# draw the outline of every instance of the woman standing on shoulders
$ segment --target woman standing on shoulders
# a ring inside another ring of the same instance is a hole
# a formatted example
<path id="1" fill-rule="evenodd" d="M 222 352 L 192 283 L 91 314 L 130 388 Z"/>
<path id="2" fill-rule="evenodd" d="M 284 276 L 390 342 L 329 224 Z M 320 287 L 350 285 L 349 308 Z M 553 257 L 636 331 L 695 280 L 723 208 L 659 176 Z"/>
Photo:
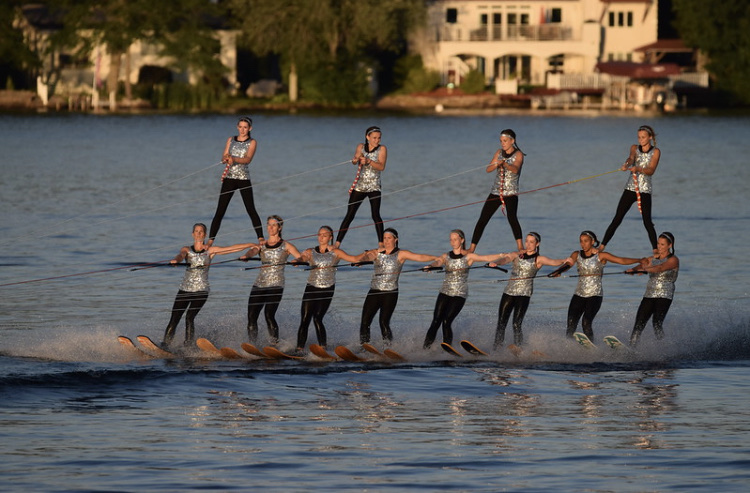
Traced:
<path id="1" fill-rule="evenodd" d="M 226 247 L 213 246 L 209 247 L 203 243 L 206 237 L 206 226 L 200 222 L 193 226 L 193 245 L 183 247 L 175 258 L 170 261 L 171 264 L 176 264 L 184 261 L 188 264 L 172 308 L 172 314 L 164 335 L 161 345 L 164 349 L 168 349 L 174 337 L 177 325 L 185 312 L 187 311 L 185 319 L 185 346 L 193 342 L 195 334 L 194 320 L 208 298 L 209 290 L 208 272 L 212 258 L 218 254 L 226 254 L 240 251 L 253 245 L 252 243 L 238 244 Z"/>
<path id="2" fill-rule="evenodd" d="M 219 199 L 214 217 L 211 223 L 209 238 L 209 245 L 213 243 L 232 197 L 235 191 L 239 190 L 246 210 L 251 220 L 260 244 L 264 242 L 261 219 L 255 208 L 252 185 L 249 172 L 249 165 L 253 158 L 257 148 L 257 141 L 251 137 L 252 121 L 249 117 L 241 117 L 237 124 L 238 135 L 227 139 L 222 159 L 222 163 L 226 165 L 222 177 L 222 184 Z"/>
<path id="3" fill-rule="evenodd" d="M 354 262 L 356 258 L 339 249 L 333 248 L 333 231 L 331 227 L 323 225 L 318 232 L 318 246 L 302 251 L 301 260 L 308 263 L 310 267 L 310 272 L 301 305 L 301 320 L 297 337 L 297 352 L 303 351 L 306 345 L 309 325 L 312 320 L 315 327 L 318 343 L 325 348 L 327 344 L 327 338 L 326 329 L 323 323 L 323 319 L 331 303 L 335 289 L 336 266 L 342 258 Z"/>
<path id="4" fill-rule="evenodd" d="M 630 345 L 635 347 L 649 319 L 653 317 L 653 328 L 657 340 L 661 340 L 663 336 L 663 322 L 671 305 L 675 289 L 675 282 L 678 276 L 679 266 L 679 260 L 674 251 L 674 236 L 667 231 L 658 236 L 657 245 L 657 253 L 651 257 L 639 267 L 632 269 L 633 273 L 648 273 L 649 277 L 645 293 L 638 310 L 634 327 L 630 339 Z"/>
<path id="5" fill-rule="evenodd" d="M 351 162 L 358 166 L 354 181 L 349 190 L 350 195 L 346 214 L 339 228 L 335 244 L 336 249 L 341 244 L 358 209 L 364 200 L 368 198 L 370 202 L 371 212 L 377 235 L 379 248 L 383 247 L 383 236 L 384 228 L 382 219 L 380 215 L 381 195 L 381 173 L 385 170 L 387 158 L 387 148 L 380 144 L 382 135 L 380 128 L 376 126 L 371 126 L 366 130 L 364 143 L 358 144 Z"/>
<path id="6" fill-rule="evenodd" d="M 498 313 L 498 319 L 493 349 L 497 349 L 503 346 L 506 327 L 512 312 L 513 320 L 514 344 L 517 348 L 510 348 L 517 351 L 523 342 L 522 325 L 533 291 L 533 279 L 542 266 L 559 266 L 568 261 L 572 264 L 572 259 L 551 259 L 539 254 L 540 235 L 535 232 L 529 232 L 525 240 L 525 249 L 523 253 L 514 252 L 508 255 L 512 265 L 511 277 L 507 284 L 500 301 Z"/>
<path id="7" fill-rule="evenodd" d="M 374 269 L 370 289 L 366 297 L 363 307 L 360 328 L 360 340 L 362 344 L 370 342 L 370 326 L 376 314 L 380 310 L 379 323 L 383 339 L 386 344 L 390 343 L 393 337 L 390 325 L 390 320 L 398 301 L 398 282 L 404 261 L 427 262 L 434 261 L 438 257 L 431 255 L 414 253 L 410 251 L 398 249 L 398 232 L 392 228 L 386 228 L 384 232 L 383 239 L 384 247 L 367 251 L 352 260 L 359 261 L 374 261 Z"/>
<path id="8" fill-rule="evenodd" d="M 657 237 L 651 215 L 652 211 L 652 176 L 656 171 L 660 158 L 660 151 L 656 146 L 656 137 L 653 129 L 649 126 L 644 125 L 639 128 L 637 133 L 638 143 L 631 146 L 629 155 L 622 167 L 621 171 L 629 171 L 631 175 L 627 182 L 617 207 L 616 213 L 611 223 L 606 230 L 600 249 L 602 251 L 612 238 L 633 203 L 637 203 L 642 215 L 642 219 L 652 247 L 656 253 L 657 243 Z"/>
<path id="9" fill-rule="evenodd" d="M 573 252 L 563 266 L 548 276 L 557 277 L 575 264 L 578 271 L 578 282 L 576 290 L 570 302 L 568 311 L 566 336 L 572 339 L 580 319 L 584 333 L 593 343 L 594 339 L 592 325 L 593 321 L 601 306 L 603 299 L 602 276 L 604 267 L 607 261 L 623 265 L 638 264 L 642 259 L 619 257 L 609 253 L 596 250 L 599 245 L 598 239 L 593 232 L 586 230 L 580 234 L 579 239 L 581 250 Z"/>
<path id="10" fill-rule="evenodd" d="M 519 181 L 521 170 L 524 160 L 524 154 L 516 144 L 516 133 L 511 129 L 506 129 L 501 132 L 500 139 L 501 148 L 497 150 L 486 169 L 486 173 L 496 172 L 494 184 L 485 202 L 473 232 L 469 252 L 474 251 L 483 234 L 484 230 L 491 218 L 498 208 L 502 207 L 503 212 L 507 214 L 508 221 L 517 244 L 518 251 L 523 253 L 522 230 L 517 215 L 518 205 Z"/>
<path id="11" fill-rule="evenodd" d="M 463 231 L 459 229 L 451 230 L 449 238 L 451 250 L 439 257 L 428 267 L 444 267 L 445 276 L 435 304 L 433 319 L 425 337 L 423 347 L 428 350 L 436 338 L 438 330 L 442 324 L 443 342 L 452 345 L 453 333 L 451 325 L 462 309 L 468 296 L 468 287 L 469 269 L 476 261 L 506 263 L 510 260 L 509 254 L 481 255 L 473 253 L 465 253 L 465 236 Z"/>
<path id="12" fill-rule="evenodd" d="M 269 335 L 270 345 L 278 345 L 279 335 L 279 328 L 275 316 L 283 294 L 285 279 L 284 271 L 287 259 L 291 255 L 297 260 L 301 255 L 294 245 L 282 239 L 283 219 L 276 215 L 268 216 L 266 228 L 268 233 L 268 240 L 263 245 L 253 244 L 241 258 L 249 258 L 259 253 L 261 261 L 260 271 L 253 285 L 248 301 L 248 320 L 247 329 L 250 342 L 254 344 L 257 340 L 258 330 L 257 319 L 263 309 Z"/>

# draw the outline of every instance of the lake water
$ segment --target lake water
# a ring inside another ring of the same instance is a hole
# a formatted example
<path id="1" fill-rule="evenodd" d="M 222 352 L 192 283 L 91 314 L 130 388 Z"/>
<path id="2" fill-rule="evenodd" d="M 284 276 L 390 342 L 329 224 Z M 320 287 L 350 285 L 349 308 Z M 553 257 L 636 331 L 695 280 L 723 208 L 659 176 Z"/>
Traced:
<path id="1" fill-rule="evenodd" d="M 565 316 L 577 279 L 539 277 L 523 327 L 528 348 L 520 358 L 504 351 L 483 359 L 454 358 L 440 351 L 420 349 L 443 274 L 408 272 L 401 275 L 399 303 L 392 321 L 396 349 L 408 359 L 403 363 L 287 362 L 132 359 L 115 337 L 145 334 L 160 341 L 182 273 L 180 267 L 131 270 L 136 264 L 171 259 L 190 239 L 193 222 L 210 223 L 218 195 L 221 151 L 237 120 L 227 115 L 94 116 L 90 115 L 0 116 L 2 231 L 6 245 L 0 268 L 0 477 L 8 491 L 187 491 L 191 490 L 354 491 L 745 491 L 750 481 L 750 382 L 750 317 L 746 252 L 750 239 L 750 208 L 747 200 L 750 117 L 701 115 L 585 117 L 517 115 L 442 116 L 253 115 L 259 148 L 251 167 L 259 214 L 285 218 L 284 237 L 301 249 L 313 246 L 319 225 L 339 226 L 355 169 L 348 161 L 368 125 L 380 125 L 387 151 L 382 218 L 399 231 L 401 248 L 435 254 L 449 250 L 448 231 L 458 227 L 470 235 L 493 177 L 484 171 L 502 128 L 514 128 L 526 157 L 521 183 L 519 215 L 523 230 L 542 233 L 541 254 L 562 259 L 578 248 L 579 231 L 590 228 L 602 237 L 628 176 L 618 171 L 641 123 L 654 126 L 663 158 L 654 179 L 654 221 L 658 232 L 672 231 L 681 266 L 675 299 L 665 323 L 666 339 L 656 342 L 649 324 L 636 353 L 610 351 L 599 340 L 610 333 L 626 341 L 647 280 L 643 277 L 606 275 L 604 303 L 593 325 L 599 348 L 590 351 L 564 340 Z M 257 271 L 246 271 L 247 264 L 228 262 L 211 268 L 211 297 L 197 319 L 197 335 L 237 349 L 245 339 L 246 301 Z M 468 302 L 454 324 L 456 340 L 469 339 L 486 350 L 491 346 L 499 299 L 508 275 L 488 269 L 473 269 Z M 336 295 L 326 319 L 330 344 L 356 345 L 361 305 L 369 286 L 371 267 L 339 269 Z M 306 272 L 290 268 L 279 314 L 283 350 L 294 347 Z M 635 206 L 607 248 L 617 255 L 641 257 L 651 250 Z M 240 198 L 234 197 L 217 239 L 219 245 L 255 240 Z M 509 252 L 516 247 L 506 220 L 498 213 L 486 229 L 478 253 Z M 365 203 L 341 247 L 354 254 L 377 245 Z M 606 273 L 622 272 L 622 266 L 606 266 Z"/>

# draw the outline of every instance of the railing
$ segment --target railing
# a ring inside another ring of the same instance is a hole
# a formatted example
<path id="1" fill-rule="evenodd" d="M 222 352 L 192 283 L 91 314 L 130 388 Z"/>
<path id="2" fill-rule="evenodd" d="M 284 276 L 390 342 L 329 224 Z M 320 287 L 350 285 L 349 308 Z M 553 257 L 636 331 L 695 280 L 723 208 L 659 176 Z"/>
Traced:
<path id="1" fill-rule="evenodd" d="M 474 42 L 493 41 L 567 41 L 576 40 L 573 27 L 556 24 L 543 24 L 539 25 L 519 25 L 497 26 L 486 26 L 471 30 L 455 26 L 445 26 L 439 31 L 438 41 L 470 41 Z M 465 33 L 468 33 L 468 39 L 466 39 Z"/>

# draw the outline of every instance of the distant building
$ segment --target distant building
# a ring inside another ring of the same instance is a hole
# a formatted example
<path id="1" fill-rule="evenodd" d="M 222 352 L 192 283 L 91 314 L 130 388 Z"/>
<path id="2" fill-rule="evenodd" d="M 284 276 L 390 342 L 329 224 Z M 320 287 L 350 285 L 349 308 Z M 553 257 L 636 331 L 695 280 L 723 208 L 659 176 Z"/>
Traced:
<path id="1" fill-rule="evenodd" d="M 518 84 L 546 85 L 548 74 L 570 74 L 587 75 L 594 74 L 598 62 L 641 62 L 644 54 L 636 48 L 656 42 L 658 35 L 658 0 L 435 0 L 429 3 L 429 16 L 425 33 L 416 41 L 417 51 L 421 54 L 426 67 L 439 71 L 445 84 L 460 85 L 463 76 L 470 70 L 477 70 L 485 75 L 488 84 L 494 83 L 500 92 L 510 92 Z"/>

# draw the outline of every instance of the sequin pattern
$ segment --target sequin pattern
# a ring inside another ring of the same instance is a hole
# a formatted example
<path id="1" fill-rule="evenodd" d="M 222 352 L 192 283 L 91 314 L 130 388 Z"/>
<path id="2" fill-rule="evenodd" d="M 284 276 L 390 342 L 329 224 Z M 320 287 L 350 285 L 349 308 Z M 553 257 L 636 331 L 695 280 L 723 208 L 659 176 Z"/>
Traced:
<path id="1" fill-rule="evenodd" d="M 269 287 L 283 287 L 285 282 L 285 276 L 284 274 L 286 261 L 290 254 L 287 250 L 283 240 L 276 248 L 269 248 L 265 245 L 261 246 L 259 255 L 261 259 L 262 266 L 253 286 L 264 288 Z"/>
<path id="2" fill-rule="evenodd" d="M 403 264 L 398 258 L 398 252 L 397 250 L 389 254 L 382 252 L 378 252 L 377 256 L 374 261 L 374 270 L 370 288 L 381 291 L 394 291 L 398 289 L 398 281 Z"/>
<path id="3" fill-rule="evenodd" d="M 661 298 L 672 299 L 675 291 L 675 282 L 678 276 L 678 269 L 676 268 L 660 272 L 653 272 L 649 273 L 649 277 L 644 298 Z M 655 259 L 652 263 L 652 265 L 659 265 L 665 262 L 668 259 Z"/>
<path id="4" fill-rule="evenodd" d="M 635 164 L 636 170 L 635 172 L 638 183 L 638 190 L 642 193 L 652 193 L 652 176 L 642 173 L 642 170 L 648 167 L 651 161 L 655 148 L 651 147 L 646 153 L 642 152 L 638 146 L 636 152 Z M 636 192 L 635 184 L 631 175 L 626 183 L 625 190 Z"/>
<path id="5" fill-rule="evenodd" d="M 355 190 L 361 192 L 366 192 L 381 191 L 381 171 L 374 168 L 368 164 L 362 166 L 359 178 L 355 187 Z M 378 157 L 380 150 L 380 145 L 372 152 L 363 152 L 363 155 L 372 161 L 378 161 Z"/>
<path id="6" fill-rule="evenodd" d="M 504 293 L 513 296 L 525 296 L 530 297 L 533 293 L 533 279 L 539 269 L 536 262 L 536 257 L 522 259 L 517 257 L 512 263 L 511 276 L 511 280 L 509 280 Z"/>
<path id="7" fill-rule="evenodd" d="M 325 253 L 318 252 L 317 249 L 313 249 L 311 261 L 308 263 L 312 269 L 310 272 L 307 283 L 317 288 L 327 288 L 335 285 L 335 275 L 336 269 L 332 267 L 338 264 L 340 259 L 335 256 L 333 251 L 329 251 Z"/>
<path id="8" fill-rule="evenodd" d="M 510 196 L 518 194 L 519 190 L 519 183 L 520 173 L 514 173 L 508 170 L 503 173 L 502 168 L 498 167 L 494 183 L 490 193 L 499 196 L 502 187 L 502 196 Z M 515 151 L 511 157 L 504 159 L 509 164 L 514 164 L 520 151 Z"/>
<path id="9" fill-rule="evenodd" d="M 230 166 L 225 178 L 243 180 L 250 180 L 249 163 L 243 164 L 235 163 Z M 244 158 L 247 154 L 248 148 L 253 139 L 248 139 L 242 142 L 236 140 L 236 138 L 233 138 L 230 144 L 229 150 L 229 154 L 234 157 Z"/>
<path id="10" fill-rule="evenodd" d="M 588 258 L 584 258 L 582 252 L 579 252 L 576 264 L 579 276 L 575 294 L 583 298 L 598 296 L 603 296 L 602 281 L 602 275 L 604 268 L 604 264 L 600 261 L 597 253 Z"/>
<path id="11" fill-rule="evenodd" d="M 448 296 L 467 298 L 468 294 L 468 281 L 469 273 L 468 269 L 469 265 L 465 255 L 458 258 L 453 258 L 449 255 L 444 265 L 445 276 L 441 287 L 440 292 Z"/>
<path id="12" fill-rule="evenodd" d="M 179 289 L 186 292 L 194 292 L 209 291 L 208 273 L 211 261 L 211 257 L 208 253 L 208 248 L 201 252 L 197 252 L 190 246 L 186 258 L 187 267 L 181 284 Z"/>

